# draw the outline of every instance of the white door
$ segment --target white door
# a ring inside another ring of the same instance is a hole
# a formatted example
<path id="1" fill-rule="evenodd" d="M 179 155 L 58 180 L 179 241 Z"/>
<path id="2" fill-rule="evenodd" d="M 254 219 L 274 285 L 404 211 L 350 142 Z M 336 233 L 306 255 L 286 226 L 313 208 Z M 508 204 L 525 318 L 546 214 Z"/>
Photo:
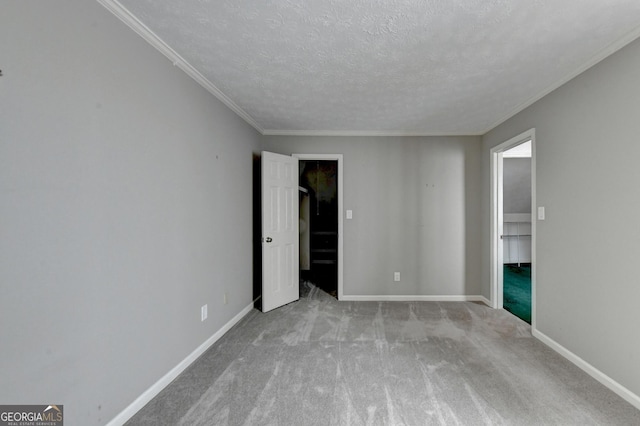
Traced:
<path id="1" fill-rule="evenodd" d="M 262 311 L 266 312 L 299 299 L 299 220 L 298 213 L 299 209 L 298 190 L 298 158 L 267 152 L 262 152 L 261 164 L 262 210 Z"/>

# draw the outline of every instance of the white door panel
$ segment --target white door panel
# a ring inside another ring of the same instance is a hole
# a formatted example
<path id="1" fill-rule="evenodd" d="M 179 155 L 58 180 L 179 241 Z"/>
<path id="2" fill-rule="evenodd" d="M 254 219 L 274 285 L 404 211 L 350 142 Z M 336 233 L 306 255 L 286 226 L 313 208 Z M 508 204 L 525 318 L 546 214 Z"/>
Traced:
<path id="1" fill-rule="evenodd" d="M 262 311 L 266 312 L 299 299 L 299 267 L 298 254 L 299 250 L 298 217 L 298 159 L 293 157 L 267 152 L 262 152 L 262 278 Z"/>

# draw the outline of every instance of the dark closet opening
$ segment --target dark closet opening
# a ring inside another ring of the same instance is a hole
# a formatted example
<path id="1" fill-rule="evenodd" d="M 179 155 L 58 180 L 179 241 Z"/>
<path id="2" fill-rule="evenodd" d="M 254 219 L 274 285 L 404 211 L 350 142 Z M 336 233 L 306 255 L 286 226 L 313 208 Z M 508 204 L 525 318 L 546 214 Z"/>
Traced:
<path id="1" fill-rule="evenodd" d="M 300 192 L 300 271 L 301 279 L 308 281 L 333 296 L 337 298 L 338 268 L 338 196 L 337 192 L 338 184 L 338 162 L 334 160 L 300 160 L 299 165 L 300 174 L 299 183 L 300 187 L 305 189 Z"/>

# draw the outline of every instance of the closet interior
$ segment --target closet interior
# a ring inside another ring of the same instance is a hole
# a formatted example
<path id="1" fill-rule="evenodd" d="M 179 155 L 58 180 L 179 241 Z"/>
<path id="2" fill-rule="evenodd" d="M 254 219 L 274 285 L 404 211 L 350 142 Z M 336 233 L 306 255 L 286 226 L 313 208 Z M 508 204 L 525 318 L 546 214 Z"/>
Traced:
<path id="1" fill-rule="evenodd" d="M 309 282 L 337 298 L 338 264 L 338 227 L 337 160 L 299 160 L 300 210 L 300 269 L 301 279 Z"/>

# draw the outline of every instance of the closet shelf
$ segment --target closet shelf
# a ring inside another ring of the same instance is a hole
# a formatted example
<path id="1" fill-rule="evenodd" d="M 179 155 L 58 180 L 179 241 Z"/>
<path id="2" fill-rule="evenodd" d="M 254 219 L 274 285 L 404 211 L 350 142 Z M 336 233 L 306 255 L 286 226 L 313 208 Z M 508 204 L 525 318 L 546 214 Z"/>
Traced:
<path id="1" fill-rule="evenodd" d="M 511 214 L 509 218 L 505 217 L 503 221 L 504 230 L 501 236 L 502 240 L 506 240 L 503 253 L 503 263 L 513 263 L 514 260 L 519 266 L 523 261 L 523 256 L 525 262 L 530 261 L 529 254 L 532 235 L 532 224 L 530 220 L 530 215 L 516 214 Z"/>

